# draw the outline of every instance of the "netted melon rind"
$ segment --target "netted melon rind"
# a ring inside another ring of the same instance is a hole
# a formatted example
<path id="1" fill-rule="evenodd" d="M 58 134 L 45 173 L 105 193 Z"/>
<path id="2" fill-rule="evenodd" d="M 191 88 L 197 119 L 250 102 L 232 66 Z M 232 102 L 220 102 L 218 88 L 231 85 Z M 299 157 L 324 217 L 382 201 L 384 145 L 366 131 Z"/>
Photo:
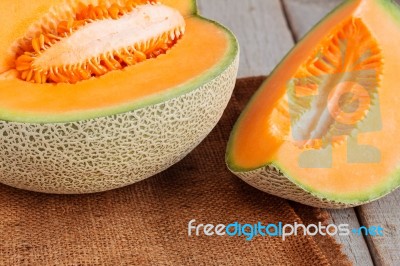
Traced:
<path id="1" fill-rule="evenodd" d="M 311 206 L 320 208 L 339 209 L 354 207 L 369 202 L 349 203 L 340 202 L 320 197 L 311 193 L 294 183 L 289 179 L 277 168 L 272 165 L 270 165 L 252 171 L 242 172 L 232 172 L 250 185 L 260 190 L 273 195 L 305 204 Z"/>
<path id="2" fill-rule="evenodd" d="M 100 192 L 125 186 L 139 181 L 161 172 L 182 159 L 204 139 L 219 121 L 228 103 L 234 88 L 238 67 L 238 57 L 215 79 L 188 93 L 159 104 L 125 113 L 78 122 L 51 124 L 29 124 L 0 121 L 0 182 L 15 187 L 39 192 L 65 194 L 74 194 Z"/>

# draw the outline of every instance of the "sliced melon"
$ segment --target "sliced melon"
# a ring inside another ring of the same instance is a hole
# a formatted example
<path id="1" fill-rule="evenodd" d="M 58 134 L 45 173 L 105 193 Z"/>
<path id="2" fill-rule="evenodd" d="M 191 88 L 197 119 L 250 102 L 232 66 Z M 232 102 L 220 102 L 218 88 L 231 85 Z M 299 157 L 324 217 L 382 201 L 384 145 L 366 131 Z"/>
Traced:
<path id="1" fill-rule="evenodd" d="M 2 18 L 0 48 L 3 52 L 0 56 L 0 182 L 20 188 L 49 193 L 87 193 L 103 191 L 128 185 L 158 173 L 180 160 L 205 138 L 221 117 L 233 90 L 238 66 L 238 43 L 231 32 L 217 23 L 200 17 L 197 13 L 195 0 L 162 0 L 158 2 L 143 0 L 56 0 L 1 1 Z"/>
<path id="2" fill-rule="evenodd" d="M 306 35 L 278 66 L 253 97 L 237 122 L 231 135 L 227 150 L 226 161 L 231 171 L 253 186 L 269 193 L 316 207 L 339 208 L 359 205 L 378 199 L 400 186 L 400 152 L 396 150 L 400 143 L 400 116 L 396 108 L 400 105 L 400 98 L 397 90 L 398 78 L 400 71 L 400 53 L 398 47 L 400 36 L 400 11 L 396 4 L 388 0 L 356 0 L 346 1 L 324 19 Z"/>

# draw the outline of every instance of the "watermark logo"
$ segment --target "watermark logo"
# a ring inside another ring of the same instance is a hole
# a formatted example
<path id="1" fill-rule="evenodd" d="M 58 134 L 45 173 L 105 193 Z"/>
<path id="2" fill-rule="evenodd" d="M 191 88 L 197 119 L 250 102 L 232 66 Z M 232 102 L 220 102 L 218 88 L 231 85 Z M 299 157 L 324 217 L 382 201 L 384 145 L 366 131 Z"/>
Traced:
<path id="1" fill-rule="evenodd" d="M 348 164 L 361 163 L 379 163 L 381 159 L 381 154 L 378 148 L 370 145 L 362 145 L 358 143 L 358 134 L 374 132 L 382 130 L 381 116 L 378 91 L 379 69 L 370 68 L 351 71 L 347 69 L 357 69 L 357 66 L 373 55 L 368 49 L 352 66 L 346 60 L 346 45 L 340 46 L 343 61 L 337 72 L 315 76 L 304 76 L 293 78 L 287 84 L 287 94 L 291 126 L 291 135 L 297 146 L 305 150 L 298 159 L 300 168 L 331 168 L 333 161 L 332 149 L 336 145 L 347 145 L 347 160 Z"/>
<path id="2" fill-rule="evenodd" d="M 285 241 L 288 237 L 295 236 L 305 235 L 312 236 L 318 235 L 325 236 L 335 236 L 333 235 L 347 236 L 351 234 L 359 236 L 384 236 L 384 230 L 381 226 L 377 226 L 353 228 L 351 229 L 350 225 L 346 224 L 334 225 L 336 224 L 323 225 L 322 223 L 305 225 L 300 223 L 295 222 L 292 224 L 285 224 L 281 222 L 275 224 L 259 222 L 252 224 L 247 223 L 243 224 L 236 222 L 228 224 L 217 224 L 219 225 L 198 223 L 193 218 L 188 224 L 187 232 L 189 237 L 200 236 L 219 236 L 244 237 L 246 241 L 250 241 L 257 237 L 278 237 Z"/>

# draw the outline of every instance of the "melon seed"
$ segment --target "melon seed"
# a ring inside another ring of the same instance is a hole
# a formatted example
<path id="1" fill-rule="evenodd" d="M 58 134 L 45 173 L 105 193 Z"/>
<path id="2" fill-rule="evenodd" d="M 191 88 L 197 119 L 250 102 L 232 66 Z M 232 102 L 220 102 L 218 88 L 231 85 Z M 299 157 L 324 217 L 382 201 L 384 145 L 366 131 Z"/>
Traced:
<path id="1" fill-rule="evenodd" d="M 165 53 L 172 48 L 183 35 L 185 31 L 185 21 L 182 15 L 177 10 L 155 2 L 144 3 L 137 1 L 127 1 L 123 7 L 116 4 L 107 6 L 103 4 L 98 6 L 89 5 L 84 7 L 81 3 L 79 10 L 73 18 L 59 22 L 57 28 L 51 31 L 44 30 L 31 40 L 31 45 L 25 48 L 21 54 L 17 56 L 15 67 L 19 74 L 19 78 L 27 82 L 40 83 L 74 83 L 94 77 L 99 77 L 113 70 L 120 70 L 124 68 L 158 56 Z"/>

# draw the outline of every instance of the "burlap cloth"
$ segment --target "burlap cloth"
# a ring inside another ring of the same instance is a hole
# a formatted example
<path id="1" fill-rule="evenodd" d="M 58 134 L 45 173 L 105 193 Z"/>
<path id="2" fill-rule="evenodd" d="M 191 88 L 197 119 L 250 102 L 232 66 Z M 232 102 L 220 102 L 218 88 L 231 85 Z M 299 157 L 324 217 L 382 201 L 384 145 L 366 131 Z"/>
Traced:
<path id="1" fill-rule="evenodd" d="M 233 98 L 220 123 L 205 141 L 184 160 L 163 173 L 134 185 L 109 192 L 89 195 L 49 195 L 23 191 L 0 185 L 0 265 L 348 265 L 349 261 L 342 253 L 338 244 L 330 237 L 308 237 L 303 236 L 291 237 L 284 241 L 274 237 L 257 237 L 251 241 L 247 241 L 242 237 L 188 237 L 187 228 L 189 220 L 196 219 L 196 223 L 228 224 L 237 221 L 243 223 L 256 223 L 260 221 L 267 223 L 292 223 L 296 222 L 311 223 L 325 222 L 328 217 L 326 211 L 296 204 L 261 192 L 244 183 L 229 172 L 224 164 L 224 155 L 229 133 L 240 112 L 251 95 L 260 84 L 262 78 L 238 80 Z"/>

